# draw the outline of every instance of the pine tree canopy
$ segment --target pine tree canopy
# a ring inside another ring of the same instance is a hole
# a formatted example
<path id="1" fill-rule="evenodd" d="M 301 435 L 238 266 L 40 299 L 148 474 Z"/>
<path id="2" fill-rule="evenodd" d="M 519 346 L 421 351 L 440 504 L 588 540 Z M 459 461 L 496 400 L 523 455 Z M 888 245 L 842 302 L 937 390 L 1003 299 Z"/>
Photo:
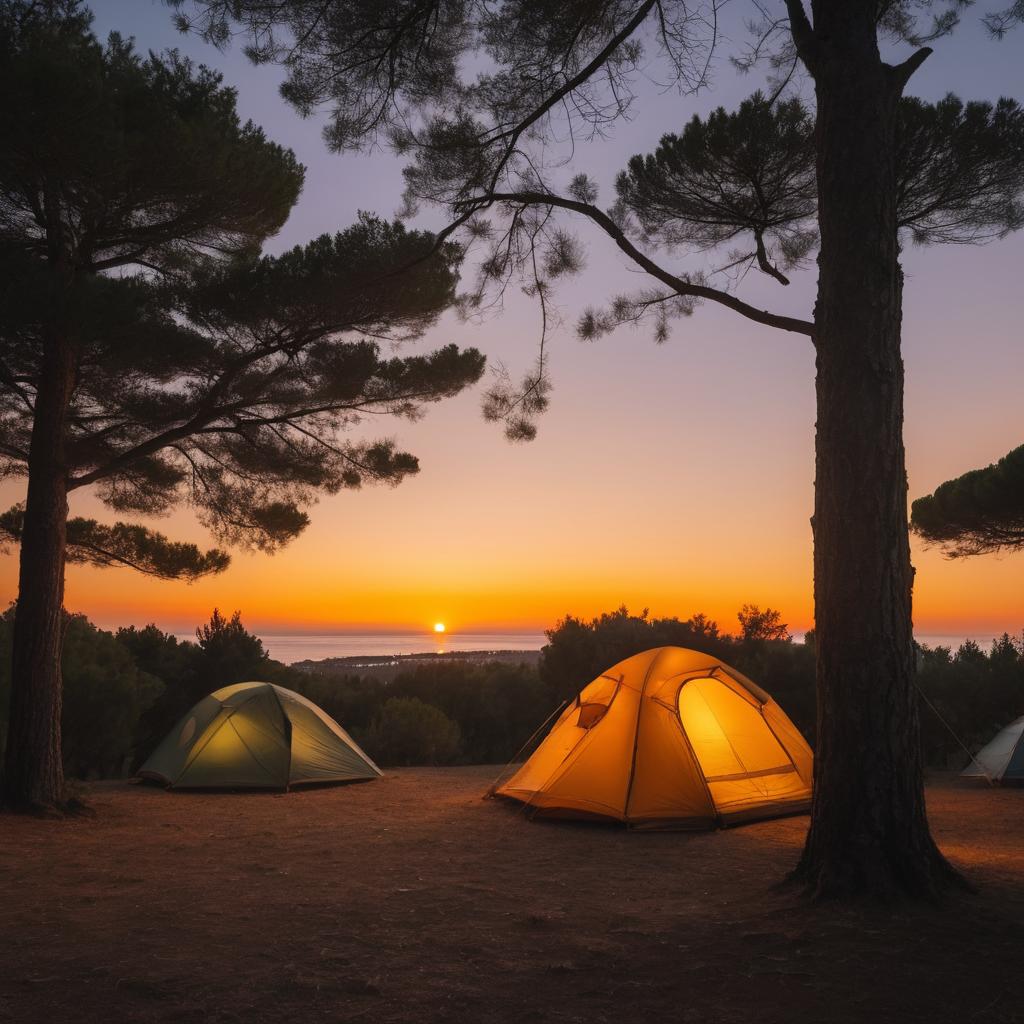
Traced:
<path id="1" fill-rule="evenodd" d="M 1012 451 L 993 465 L 972 471 L 940 485 L 933 494 L 914 500 L 912 507 L 911 528 L 921 537 L 942 546 L 950 557 L 956 558 L 1024 547 L 1024 445 Z"/>
<path id="2" fill-rule="evenodd" d="M 187 502 L 221 542 L 272 551 L 302 531 L 315 496 L 375 481 L 396 483 L 419 468 L 416 458 L 390 440 L 364 436 L 359 419 L 373 413 L 410 417 L 479 380 L 485 362 L 480 352 L 449 346 L 421 355 L 386 355 L 382 346 L 418 339 L 454 301 L 462 250 L 455 244 L 365 215 L 351 227 L 274 257 L 258 255 L 263 241 L 282 226 L 301 189 L 303 171 L 291 152 L 268 141 L 258 127 L 238 123 L 234 92 L 221 86 L 219 76 L 171 54 L 141 59 L 116 35 L 103 47 L 93 38 L 78 3 L 0 3 L 0 130 L 6 143 L 0 153 L 0 476 L 27 474 L 39 388 L 57 337 L 72 350 L 74 377 L 66 421 L 67 489 L 90 488 L 119 513 L 155 515 Z M 225 568 L 223 551 L 202 552 L 140 527 L 72 518 L 67 531 L 71 558 L 99 564 L 125 564 L 165 577 L 191 578 Z M 6 539 L 21 535 L 16 508 L 3 519 Z"/>
<path id="3" fill-rule="evenodd" d="M 964 103 L 952 95 L 933 105 L 914 98 L 903 98 L 900 109 L 900 133 L 898 139 L 898 205 L 900 225 L 919 243 L 976 243 L 999 237 L 1024 226 L 1024 111 L 1014 99 L 1002 98 L 995 103 L 975 101 Z"/>
<path id="4" fill-rule="evenodd" d="M 650 285 L 581 316 L 579 334 L 591 338 L 623 323 L 652 318 L 657 340 L 667 339 L 671 322 L 710 300 L 759 323 L 814 338 L 813 321 L 772 312 L 743 300 L 738 293 L 745 271 L 753 266 L 785 285 L 817 248 L 814 115 L 785 90 L 811 61 L 811 29 L 801 2 L 791 0 L 777 12 L 752 2 L 751 38 L 727 53 L 717 0 L 591 0 L 553 4 L 524 0 L 471 4 L 458 0 L 164 0 L 177 11 L 179 26 L 226 46 L 240 30 L 254 63 L 276 62 L 287 74 L 281 94 L 303 114 L 327 109 L 326 143 L 334 150 L 361 149 L 384 143 L 406 157 L 406 198 L 410 210 L 427 203 L 444 207 L 449 219 L 443 238 L 458 232 L 484 246 L 476 284 L 465 301 L 481 308 L 517 274 L 541 306 L 542 333 L 537 364 L 520 382 L 501 379 L 485 396 L 485 416 L 505 421 L 510 438 L 532 438 L 535 418 L 549 402 L 545 350 L 549 298 L 555 278 L 583 267 L 582 248 L 566 228 L 564 214 L 582 216 L 598 227 L 649 279 Z M 899 194 L 900 228 L 916 243 L 982 242 L 1021 227 L 1024 115 L 1014 100 L 964 103 L 951 95 L 937 104 L 904 98 L 900 109 Z M 565 156 L 575 140 L 598 138 L 631 112 L 640 73 L 689 95 L 707 86 L 723 55 L 744 69 L 767 64 L 772 95 L 754 94 L 734 112 L 719 110 L 664 138 L 654 155 L 634 158 L 617 183 L 618 199 L 610 209 L 600 207 L 597 186 L 584 173 L 567 180 Z M 879 0 L 875 14 L 877 34 L 888 42 L 919 48 L 905 62 L 886 67 L 901 88 L 931 51 L 922 45 L 952 33 L 967 6 L 958 0 Z M 999 36 L 1024 19 L 1017 2 L 981 18 L 991 35 Z M 675 267 L 678 256 L 690 257 L 691 266 Z"/>
<path id="5" fill-rule="evenodd" d="M 58 3 L 6 2 L 0 6 L 0 132 L 5 144 L 0 166 L 0 237 L 23 254 L 52 262 L 60 255 L 68 263 L 67 273 L 150 267 L 165 273 L 190 270 L 205 257 L 212 259 L 255 254 L 263 240 L 276 232 L 284 223 L 301 190 L 304 171 L 291 152 L 267 140 L 259 127 L 238 121 L 234 90 L 222 86 L 220 75 L 171 53 L 142 59 L 127 41 L 114 33 L 103 47 L 88 30 L 89 19 L 75 1 Z M 55 7 L 65 12 L 60 18 L 49 12 Z"/>
<path id="6" fill-rule="evenodd" d="M 646 235 L 664 245 L 702 250 L 746 237 L 746 246 L 736 259 L 755 263 L 765 272 L 787 283 L 767 257 L 770 251 L 787 270 L 804 262 L 815 244 L 816 193 L 812 114 L 796 99 L 774 104 L 757 92 L 732 114 L 720 108 L 703 120 L 695 116 L 679 135 L 664 135 L 654 155 L 633 157 L 615 182 L 619 200 L 637 219 Z M 902 99 L 899 110 L 897 169 L 899 223 L 917 243 L 976 242 L 1005 234 L 1024 225 L 1024 111 L 1014 99 L 964 103 L 952 94 L 934 105 L 909 96 Z"/>
<path id="7" fill-rule="evenodd" d="M 805 264 L 817 245 L 813 115 L 796 99 L 773 103 L 757 92 L 731 114 L 720 107 L 703 120 L 695 115 L 680 134 L 665 134 L 654 154 L 634 157 L 616 180 L 618 224 L 629 227 L 631 216 L 647 240 L 676 252 L 702 252 L 730 243 L 725 269 L 741 272 L 752 265 L 784 284 L 790 283 L 783 272 Z M 984 242 L 1024 227 L 1024 109 L 1013 99 L 965 103 L 951 94 L 934 105 L 910 96 L 899 100 L 897 132 L 897 209 L 899 225 L 916 244 Z M 673 303 L 673 294 L 657 290 L 616 299 L 607 310 L 589 310 L 579 322 L 580 335 L 589 339 L 654 312 L 659 340 L 666 335 L 668 317 L 692 312 L 692 304 Z"/>
<path id="8" fill-rule="evenodd" d="M 745 67 L 764 56 L 783 77 L 789 77 L 798 60 L 787 15 L 760 2 L 750 4 L 754 46 L 726 51 L 720 0 L 570 0 L 560 3 L 520 0 L 471 3 L 466 0 L 164 0 L 176 10 L 182 30 L 195 29 L 220 46 L 229 43 L 239 27 L 249 40 L 246 51 L 254 63 L 280 63 L 288 74 L 281 93 L 303 114 L 329 108 L 326 141 L 336 149 L 365 148 L 380 142 L 395 142 L 415 148 L 443 138 L 453 145 L 472 136 L 478 159 L 452 163 L 448 170 L 498 176 L 523 156 L 527 142 L 549 136 L 563 117 L 581 131 L 604 128 L 630 112 L 637 75 L 644 68 L 660 83 L 689 93 L 709 84 L 717 57 L 730 56 Z M 954 31 L 966 6 L 963 0 L 877 0 L 875 20 L 883 38 L 918 46 Z M 1008 8 L 990 13 L 983 21 L 994 35 L 1008 30 L 1024 18 L 1024 6 L 1017 0 Z"/>

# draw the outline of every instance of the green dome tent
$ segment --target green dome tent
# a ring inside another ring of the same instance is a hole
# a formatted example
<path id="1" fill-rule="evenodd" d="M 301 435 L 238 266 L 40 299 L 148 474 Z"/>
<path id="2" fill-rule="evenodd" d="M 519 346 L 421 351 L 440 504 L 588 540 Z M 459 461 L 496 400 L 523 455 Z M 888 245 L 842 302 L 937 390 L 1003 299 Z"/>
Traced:
<path id="1" fill-rule="evenodd" d="M 252 788 L 285 789 L 298 784 L 370 780 L 383 774 L 338 723 L 317 706 L 295 692 L 273 684 L 253 681 L 240 683 L 217 690 L 196 704 L 182 719 L 138 771 L 140 777 L 162 782 L 169 788 Z"/>

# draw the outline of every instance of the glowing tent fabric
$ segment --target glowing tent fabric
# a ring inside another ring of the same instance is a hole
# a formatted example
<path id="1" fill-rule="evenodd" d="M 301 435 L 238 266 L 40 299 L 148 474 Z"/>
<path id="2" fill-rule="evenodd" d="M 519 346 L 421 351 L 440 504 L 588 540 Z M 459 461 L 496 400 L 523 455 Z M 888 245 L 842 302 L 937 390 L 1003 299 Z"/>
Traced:
<path id="1" fill-rule="evenodd" d="M 313 703 L 293 691 L 265 682 L 244 682 L 217 690 L 196 704 L 175 727 L 140 769 L 139 776 L 159 781 L 173 788 L 262 788 L 283 789 L 300 784 L 365 780 L 381 776 L 380 770 L 338 723 Z"/>
<path id="2" fill-rule="evenodd" d="M 561 715 L 533 755 L 494 794 L 517 799 L 539 815 L 610 819 L 641 828 L 704 828 L 807 811 L 810 803 L 813 754 L 800 733 L 770 696 L 737 671 L 704 653 L 666 646 L 624 660 L 590 683 Z"/>
<path id="3" fill-rule="evenodd" d="M 971 763 L 961 774 L 965 777 L 984 777 L 992 781 L 1009 781 L 1024 780 L 1024 717 L 1020 717 L 1004 728 L 984 747 L 975 756 Z"/>

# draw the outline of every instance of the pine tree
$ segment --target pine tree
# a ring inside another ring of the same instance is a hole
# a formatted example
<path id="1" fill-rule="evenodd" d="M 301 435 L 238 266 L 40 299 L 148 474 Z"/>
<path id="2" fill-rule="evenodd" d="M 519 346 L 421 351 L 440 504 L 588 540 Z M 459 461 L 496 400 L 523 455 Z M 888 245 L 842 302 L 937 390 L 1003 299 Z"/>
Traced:
<path id="1" fill-rule="evenodd" d="M 911 526 L 916 533 L 926 540 L 942 546 L 949 556 L 955 558 L 1024 549 L 1024 446 L 1015 449 L 991 466 L 970 471 L 939 486 L 932 494 L 915 500 L 912 506 Z"/>
<path id="2" fill-rule="evenodd" d="M 378 341 L 417 338 L 453 302 L 462 252 L 457 246 L 371 217 L 274 258 L 259 255 L 262 242 L 282 226 L 301 190 L 303 171 L 293 156 L 236 116 L 234 93 L 212 72 L 172 54 L 142 58 L 116 34 L 102 46 L 89 31 L 90 18 L 75 0 L 0 1 L 0 473 L 27 477 L 26 502 L 0 517 L 0 536 L 20 543 L 20 575 L 13 645 L 13 680 L 3 782 L 3 798 L 12 808 L 59 807 L 63 799 L 60 735 L 60 649 L 65 563 L 122 564 L 169 579 L 197 577 L 226 567 L 227 554 L 176 543 L 138 524 L 68 518 L 68 494 L 88 487 L 119 514 L 155 514 L 185 502 L 221 542 L 273 551 L 303 530 L 314 497 L 374 481 L 396 483 L 419 467 L 415 457 L 386 440 L 354 441 L 340 436 L 366 412 L 413 416 L 424 405 L 453 395 L 481 377 L 483 356 L 449 346 L 427 355 L 384 357 Z"/>

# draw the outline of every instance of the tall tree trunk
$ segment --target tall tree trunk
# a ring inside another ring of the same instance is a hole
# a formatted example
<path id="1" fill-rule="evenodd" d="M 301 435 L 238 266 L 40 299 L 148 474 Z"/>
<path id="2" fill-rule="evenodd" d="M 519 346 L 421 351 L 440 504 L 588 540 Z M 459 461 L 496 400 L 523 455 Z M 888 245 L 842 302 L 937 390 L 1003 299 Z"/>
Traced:
<path id="1" fill-rule="evenodd" d="M 795 876 L 814 896 L 878 895 L 932 896 L 958 877 L 935 847 L 926 819 L 917 706 L 911 608 L 912 570 L 909 548 L 903 426 L 903 368 L 900 349 L 902 283 L 896 221 L 894 159 L 895 114 L 901 87 L 879 57 L 872 3 L 817 0 L 813 30 L 821 48 L 813 71 L 817 98 L 817 169 L 821 239 L 817 307 L 817 414 L 814 543 L 815 630 L 817 651 L 818 731 L 811 827 Z"/>
<path id="2" fill-rule="evenodd" d="M 50 337 L 45 345 L 29 454 L 29 476 L 20 557 L 19 591 L 14 623 L 11 698 L 3 786 L 4 803 L 17 810 L 57 808 L 64 804 L 64 785 L 60 729 L 62 696 L 61 658 L 67 507 L 67 417 L 75 376 L 74 348 L 66 340 Z"/>

